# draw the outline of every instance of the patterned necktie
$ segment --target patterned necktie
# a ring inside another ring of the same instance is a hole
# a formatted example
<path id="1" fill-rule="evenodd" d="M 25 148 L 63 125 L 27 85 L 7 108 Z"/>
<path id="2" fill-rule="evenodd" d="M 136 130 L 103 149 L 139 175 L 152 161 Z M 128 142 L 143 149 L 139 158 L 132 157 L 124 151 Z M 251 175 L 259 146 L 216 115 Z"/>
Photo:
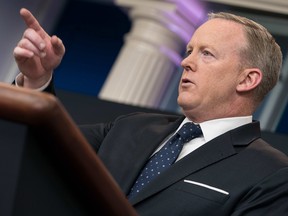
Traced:
<path id="1" fill-rule="evenodd" d="M 198 137 L 202 135 L 202 131 L 199 125 L 196 125 L 191 122 L 187 122 L 177 132 L 174 136 L 172 136 L 162 148 L 152 156 L 143 169 L 135 183 L 132 188 L 128 196 L 129 199 L 133 197 L 148 184 L 157 176 L 167 169 L 170 165 L 174 163 L 181 151 L 183 147 L 184 143 L 188 142 L 194 138 Z"/>

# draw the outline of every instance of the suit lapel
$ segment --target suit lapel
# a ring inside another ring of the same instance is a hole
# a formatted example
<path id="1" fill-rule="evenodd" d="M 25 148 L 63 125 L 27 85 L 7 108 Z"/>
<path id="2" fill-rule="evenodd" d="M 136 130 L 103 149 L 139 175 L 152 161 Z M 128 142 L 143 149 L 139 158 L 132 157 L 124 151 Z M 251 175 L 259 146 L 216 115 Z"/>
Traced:
<path id="1" fill-rule="evenodd" d="M 182 121 L 183 121 L 184 117 L 179 117 L 175 122 L 171 122 L 168 124 L 153 124 L 144 128 L 140 131 L 136 133 L 132 140 L 126 141 L 131 143 L 131 145 L 135 145 L 135 150 L 133 153 L 133 161 L 129 161 L 129 166 L 124 172 L 127 172 L 127 177 L 122 179 L 123 180 L 118 181 L 121 186 L 125 194 L 130 193 L 130 189 L 142 168 L 145 164 L 151 155 L 158 147 L 168 135 L 172 133 L 178 128 Z M 119 175 L 123 177 L 123 172 Z"/>
<path id="2" fill-rule="evenodd" d="M 179 181 L 187 176 L 204 168 L 220 161 L 237 153 L 235 150 L 234 146 L 240 146 L 240 149 L 246 146 L 254 140 L 260 137 L 260 133 L 259 126 L 257 128 L 257 124 L 253 123 L 246 126 L 241 127 L 226 133 L 212 140 L 188 155 L 170 167 L 168 170 L 153 181 L 145 188 L 133 199 L 131 201 L 132 204 L 135 204 L 162 190 Z"/>

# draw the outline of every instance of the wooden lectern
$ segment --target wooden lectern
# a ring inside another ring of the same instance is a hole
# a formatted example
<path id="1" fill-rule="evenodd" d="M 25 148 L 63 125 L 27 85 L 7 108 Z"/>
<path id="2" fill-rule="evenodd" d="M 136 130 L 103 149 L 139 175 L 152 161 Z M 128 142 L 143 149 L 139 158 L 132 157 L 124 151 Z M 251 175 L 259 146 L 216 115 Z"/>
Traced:
<path id="1" fill-rule="evenodd" d="M 138 215 L 134 209 L 127 200 L 119 187 L 85 139 L 74 122 L 58 99 L 50 94 L 17 87 L 2 83 L 0 87 L 0 199 L 0 216 L 31 216 L 62 215 L 76 216 L 95 215 L 127 216 Z"/>

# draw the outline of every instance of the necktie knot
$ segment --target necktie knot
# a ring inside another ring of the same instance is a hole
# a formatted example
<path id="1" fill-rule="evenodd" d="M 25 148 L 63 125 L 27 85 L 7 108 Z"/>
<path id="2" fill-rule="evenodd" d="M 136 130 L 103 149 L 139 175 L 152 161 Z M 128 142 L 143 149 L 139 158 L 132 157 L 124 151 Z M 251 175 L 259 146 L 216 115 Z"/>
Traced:
<path id="1" fill-rule="evenodd" d="M 188 122 L 184 124 L 177 133 L 178 134 L 180 135 L 181 139 L 183 139 L 183 142 L 188 142 L 193 139 L 202 135 L 202 131 L 200 127 L 200 125 L 197 125 L 191 122 Z"/>

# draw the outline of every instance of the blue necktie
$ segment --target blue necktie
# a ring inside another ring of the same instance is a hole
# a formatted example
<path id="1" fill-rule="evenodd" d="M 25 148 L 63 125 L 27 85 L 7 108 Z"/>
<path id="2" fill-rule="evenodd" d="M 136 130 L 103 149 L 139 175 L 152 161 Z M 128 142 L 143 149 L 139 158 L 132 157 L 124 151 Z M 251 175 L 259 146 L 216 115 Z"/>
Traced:
<path id="1" fill-rule="evenodd" d="M 148 184 L 150 183 L 152 179 L 159 175 L 164 171 L 172 164 L 173 164 L 178 157 L 183 147 L 184 143 L 188 142 L 194 138 L 198 137 L 202 135 L 202 131 L 199 125 L 196 125 L 191 122 L 187 122 L 177 132 L 174 136 L 172 136 L 162 148 L 152 156 L 143 169 L 135 183 L 132 188 L 128 196 L 129 199 L 133 197 Z"/>

